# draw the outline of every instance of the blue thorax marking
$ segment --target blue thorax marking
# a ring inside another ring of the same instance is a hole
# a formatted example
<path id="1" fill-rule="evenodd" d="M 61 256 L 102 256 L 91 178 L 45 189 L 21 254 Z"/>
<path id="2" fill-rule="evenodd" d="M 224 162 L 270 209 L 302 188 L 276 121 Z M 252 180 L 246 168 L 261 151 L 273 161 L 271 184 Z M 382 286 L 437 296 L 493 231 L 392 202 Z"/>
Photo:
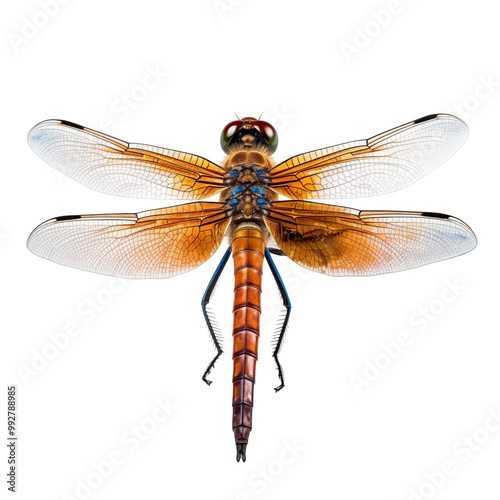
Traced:
<path id="1" fill-rule="evenodd" d="M 267 202 L 267 200 L 263 198 L 259 198 L 256 200 L 259 205 L 266 204 Z"/>
<path id="2" fill-rule="evenodd" d="M 259 178 L 267 173 L 263 170 L 262 169 L 262 165 L 252 164 L 250 167 L 255 173 Z"/>
<path id="3" fill-rule="evenodd" d="M 267 174 L 266 170 L 262 170 L 263 166 L 262 165 L 254 164 L 250 164 L 252 165 L 248 166 L 245 164 L 237 164 L 239 165 L 234 165 L 231 170 L 228 171 L 228 174 L 232 176 L 237 177 L 239 176 L 241 172 L 235 168 L 239 168 L 242 170 L 250 168 L 258 177 L 260 177 Z"/>
<path id="4" fill-rule="evenodd" d="M 252 186 L 249 188 L 251 192 L 260 194 L 264 195 L 265 194 L 265 190 L 263 188 L 256 186 Z"/>
<path id="5" fill-rule="evenodd" d="M 233 195 L 236 195 L 241 192 L 247 189 L 243 186 L 238 186 L 234 188 L 233 188 L 230 193 Z"/>

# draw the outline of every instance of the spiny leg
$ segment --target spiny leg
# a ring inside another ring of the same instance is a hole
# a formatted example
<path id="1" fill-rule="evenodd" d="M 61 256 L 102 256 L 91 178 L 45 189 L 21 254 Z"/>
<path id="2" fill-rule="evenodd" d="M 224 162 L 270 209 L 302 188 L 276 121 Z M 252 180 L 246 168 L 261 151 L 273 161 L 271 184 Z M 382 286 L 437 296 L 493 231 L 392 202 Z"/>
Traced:
<path id="1" fill-rule="evenodd" d="M 275 346 L 274 345 L 273 357 L 276 363 L 278 371 L 278 375 L 280 380 L 280 385 L 275 388 L 276 393 L 284 387 L 284 382 L 283 371 L 279 361 L 278 356 L 284 337 L 284 336 L 289 319 L 291 310 L 291 303 L 284 284 L 267 247 L 265 251 L 265 256 L 272 273 L 277 285 L 283 301 L 283 304 L 286 309 L 285 317 L 284 315 L 281 326 L 277 332 L 278 334 Z"/>
<path id="2" fill-rule="evenodd" d="M 223 352 L 216 330 L 215 322 L 213 318 L 210 318 L 207 307 L 218 280 L 220 277 L 224 268 L 228 261 L 231 254 L 231 247 L 229 247 L 219 264 L 207 287 L 202 299 L 202 310 L 211 336 L 217 350 L 217 354 L 210 363 L 204 373 L 202 378 L 208 386 L 213 382 L 206 378 L 214 366 L 218 358 Z"/>

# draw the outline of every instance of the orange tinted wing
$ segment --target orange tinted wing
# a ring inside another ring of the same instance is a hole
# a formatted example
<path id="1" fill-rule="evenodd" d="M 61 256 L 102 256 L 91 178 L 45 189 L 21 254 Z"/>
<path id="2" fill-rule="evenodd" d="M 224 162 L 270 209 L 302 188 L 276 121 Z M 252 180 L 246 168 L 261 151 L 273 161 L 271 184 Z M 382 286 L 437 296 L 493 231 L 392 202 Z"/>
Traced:
<path id="1" fill-rule="evenodd" d="M 113 195 L 142 198 L 163 199 L 200 199 L 212 196 L 223 189 L 224 169 L 217 165 L 201 157 L 177 151 L 140 144 L 130 144 L 124 141 L 73 123 L 61 120 L 47 120 L 38 124 L 29 132 L 28 141 L 32 149 L 47 163 L 73 179 L 94 190 Z"/>
<path id="2" fill-rule="evenodd" d="M 229 221 L 222 203 L 203 202 L 187 204 L 135 214 L 116 214 L 69 216 L 55 218 L 42 223 L 33 231 L 28 240 L 28 248 L 35 254 L 61 264 L 97 273 L 125 278 L 167 278 L 194 269 L 212 256 L 220 245 Z"/>
<path id="3" fill-rule="evenodd" d="M 353 209 L 309 202 L 291 201 L 282 201 L 271 204 L 266 222 L 273 237 L 286 255 L 299 264 L 311 270 L 336 276 L 365 276 L 405 270 L 464 254 L 476 246 L 476 238 L 471 229 L 461 220 L 447 215 L 421 212 L 358 211 Z"/>
<path id="4" fill-rule="evenodd" d="M 272 180 L 271 187 L 280 193 L 292 199 L 324 199 L 331 198 L 340 199 L 372 196 L 392 192 L 408 186 L 434 169 L 448 159 L 462 146 L 468 135 L 468 129 L 465 123 L 452 115 L 440 114 L 427 116 L 385 132 L 366 140 L 355 141 L 309 152 L 291 158 L 275 166 L 270 172 Z"/>

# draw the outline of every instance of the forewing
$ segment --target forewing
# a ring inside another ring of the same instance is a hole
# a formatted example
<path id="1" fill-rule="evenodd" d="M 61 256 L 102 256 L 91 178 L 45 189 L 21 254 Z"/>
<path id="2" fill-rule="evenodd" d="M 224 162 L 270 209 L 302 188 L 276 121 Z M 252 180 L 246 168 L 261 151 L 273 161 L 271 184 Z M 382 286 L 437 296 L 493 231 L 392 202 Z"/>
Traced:
<path id="1" fill-rule="evenodd" d="M 219 166 L 201 157 L 182 152 L 140 144 L 132 144 L 70 122 L 59 120 L 47 120 L 38 124 L 29 132 L 28 141 L 32 149 L 47 163 L 73 179 L 94 190 L 109 194 L 130 197 L 158 199 L 200 199 L 212 196 L 223 189 L 224 170 Z"/>
<path id="2" fill-rule="evenodd" d="M 472 230 L 462 220 L 443 214 L 416 212 L 359 211 L 353 209 L 309 202 L 280 201 L 271 204 L 266 222 L 272 235 L 285 254 L 294 261 L 310 270 L 336 276 L 365 276 L 400 271 L 451 258 L 468 252 L 476 246 L 476 239 Z"/>
<path id="3" fill-rule="evenodd" d="M 355 141 L 309 152 L 291 158 L 273 168 L 270 172 L 272 180 L 271 187 L 280 193 L 292 199 L 340 199 L 364 197 L 389 193 L 403 188 L 413 183 L 434 169 L 452 156 L 464 143 L 468 135 L 468 129 L 465 123 L 451 114 L 430 115 L 400 126 L 366 140 Z"/>
<path id="4" fill-rule="evenodd" d="M 41 224 L 33 231 L 28 240 L 28 248 L 35 254 L 60 264 L 102 274 L 126 278 L 168 278 L 192 270 L 210 258 L 221 244 L 229 219 L 226 215 L 224 204 L 206 202 L 187 204 L 135 214 L 117 214 L 66 216 L 52 219 Z"/>

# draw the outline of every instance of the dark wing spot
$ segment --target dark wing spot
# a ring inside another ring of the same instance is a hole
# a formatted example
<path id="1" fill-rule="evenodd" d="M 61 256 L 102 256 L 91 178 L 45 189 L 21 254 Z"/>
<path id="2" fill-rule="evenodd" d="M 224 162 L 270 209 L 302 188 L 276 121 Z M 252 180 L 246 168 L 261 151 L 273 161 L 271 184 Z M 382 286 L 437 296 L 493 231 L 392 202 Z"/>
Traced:
<path id="1" fill-rule="evenodd" d="M 286 255 L 281 249 L 273 248 L 268 247 L 269 252 L 275 255 L 281 256 L 285 256 Z"/>
<path id="2" fill-rule="evenodd" d="M 68 126 L 82 130 L 84 130 L 84 127 L 82 126 L 69 121 L 63 120 L 61 120 L 61 124 L 64 125 Z"/>
<path id="3" fill-rule="evenodd" d="M 423 122 L 434 119 L 439 115 L 436 114 L 431 114 L 433 115 L 428 115 L 420 118 L 414 121 L 414 124 L 422 123 Z"/>
<path id="4" fill-rule="evenodd" d="M 430 217 L 444 219 L 448 219 L 450 216 L 446 214 L 431 212 L 422 212 L 421 215 L 425 217 Z"/>
<path id="5" fill-rule="evenodd" d="M 59 222 L 60 221 L 72 220 L 82 218 L 82 216 L 80 215 L 71 215 L 69 216 L 63 216 L 57 217 L 56 216 L 55 221 Z"/>

